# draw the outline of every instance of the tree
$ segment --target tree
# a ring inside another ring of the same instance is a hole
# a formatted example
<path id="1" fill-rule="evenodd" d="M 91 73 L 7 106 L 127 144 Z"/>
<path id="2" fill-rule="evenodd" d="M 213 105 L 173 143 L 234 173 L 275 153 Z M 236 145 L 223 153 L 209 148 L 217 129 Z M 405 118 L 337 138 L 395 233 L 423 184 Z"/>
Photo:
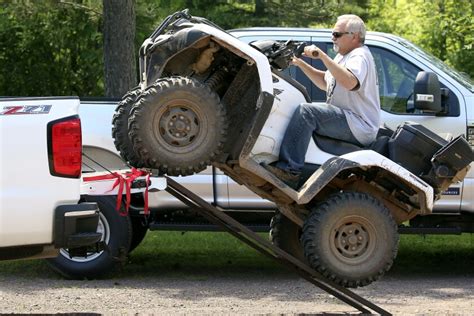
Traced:
<path id="1" fill-rule="evenodd" d="M 135 47 L 134 43 L 135 37 L 135 0 L 103 0 L 103 23 L 104 45 L 104 61 L 105 95 L 108 97 L 120 97 L 136 85 L 137 81 L 136 70 Z"/>
<path id="2" fill-rule="evenodd" d="M 474 77 L 474 25 L 473 21 L 474 3 L 468 0 L 436 0 L 432 1 L 416 0 L 399 0 L 395 1 L 377 0 L 371 0 L 369 27 L 373 30 L 397 34 L 413 42 L 456 69 Z"/>
<path id="3" fill-rule="evenodd" d="M 35 96 L 68 95 L 91 96 L 103 95 L 102 35 L 99 30 L 101 15 L 97 10 L 95 6 L 87 7 L 82 4 L 54 0 L 44 1 L 18 1 L 0 2 L 0 95 L 15 96 Z"/>

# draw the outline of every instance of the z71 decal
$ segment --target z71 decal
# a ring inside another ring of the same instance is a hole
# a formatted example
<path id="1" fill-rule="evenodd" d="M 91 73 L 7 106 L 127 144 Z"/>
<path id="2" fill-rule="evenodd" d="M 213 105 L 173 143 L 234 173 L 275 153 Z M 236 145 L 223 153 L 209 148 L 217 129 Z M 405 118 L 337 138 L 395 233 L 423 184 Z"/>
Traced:
<path id="1" fill-rule="evenodd" d="M 3 106 L 3 107 L 0 111 L 0 115 L 16 115 L 37 114 L 47 114 L 49 113 L 52 106 L 53 105 L 26 105 L 24 106 Z"/>

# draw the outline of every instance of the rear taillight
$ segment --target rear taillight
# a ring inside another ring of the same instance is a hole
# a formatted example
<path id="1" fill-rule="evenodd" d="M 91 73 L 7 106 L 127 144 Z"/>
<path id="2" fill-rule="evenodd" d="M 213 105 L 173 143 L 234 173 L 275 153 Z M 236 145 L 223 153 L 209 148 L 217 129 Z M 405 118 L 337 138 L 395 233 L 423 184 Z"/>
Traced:
<path id="1" fill-rule="evenodd" d="M 75 178 L 79 178 L 81 174 L 82 154 L 81 123 L 79 117 L 75 116 L 51 122 L 48 125 L 48 149 L 50 173 L 55 176 Z"/>

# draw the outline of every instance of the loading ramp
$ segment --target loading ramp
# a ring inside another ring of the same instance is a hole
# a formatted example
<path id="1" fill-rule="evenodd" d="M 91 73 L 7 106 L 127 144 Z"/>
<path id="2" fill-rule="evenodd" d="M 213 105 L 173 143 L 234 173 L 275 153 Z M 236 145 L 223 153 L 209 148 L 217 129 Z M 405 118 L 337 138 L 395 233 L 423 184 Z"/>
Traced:
<path id="1" fill-rule="evenodd" d="M 305 263 L 292 256 L 251 230 L 192 192 L 169 177 L 165 177 L 167 181 L 167 186 L 165 190 L 187 205 L 195 209 L 212 223 L 219 226 L 243 242 L 265 255 L 296 272 L 301 277 L 316 286 L 356 309 L 364 314 L 371 314 L 390 315 L 392 314 L 348 289 L 338 285 L 310 267 Z"/>

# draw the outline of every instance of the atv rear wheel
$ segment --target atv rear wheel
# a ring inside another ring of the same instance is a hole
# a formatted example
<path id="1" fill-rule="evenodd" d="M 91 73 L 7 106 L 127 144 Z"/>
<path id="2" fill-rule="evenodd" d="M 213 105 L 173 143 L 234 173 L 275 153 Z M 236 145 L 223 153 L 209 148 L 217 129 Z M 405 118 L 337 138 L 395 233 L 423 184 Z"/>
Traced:
<path id="1" fill-rule="evenodd" d="M 134 153 L 133 146 L 128 133 L 128 121 L 132 107 L 139 97 L 141 92 L 140 87 L 136 87 L 127 93 L 117 105 L 112 121 L 112 135 L 116 149 L 124 160 L 130 165 L 138 168 L 144 166 L 139 157 Z"/>
<path id="2" fill-rule="evenodd" d="M 303 246 L 300 239 L 302 232 L 302 228 L 300 227 L 278 211 L 277 211 L 275 215 L 272 217 L 270 225 L 270 231 L 269 233 L 271 242 L 276 246 L 300 260 L 306 263 L 306 260 L 303 249 Z"/>
<path id="3" fill-rule="evenodd" d="M 337 283 L 346 287 L 355 287 L 367 285 L 380 278 L 385 272 L 389 270 L 397 253 L 399 237 L 396 224 L 387 208 L 376 199 L 369 195 L 363 193 L 347 192 L 334 195 L 314 209 L 311 214 L 306 220 L 303 229 L 302 240 L 306 258 L 312 267 Z"/>
<path id="4" fill-rule="evenodd" d="M 130 121 L 130 134 L 134 149 L 144 163 L 145 167 L 157 169 L 162 173 L 173 176 L 193 174 L 204 170 L 216 156 L 220 154 L 227 134 L 227 125 L 224 107 L 221 103 L 218 95 L 206 86 L 195 80 L 183 77 L 162 78 L 145 90 L 138 103 L 133 106 Z"/>

